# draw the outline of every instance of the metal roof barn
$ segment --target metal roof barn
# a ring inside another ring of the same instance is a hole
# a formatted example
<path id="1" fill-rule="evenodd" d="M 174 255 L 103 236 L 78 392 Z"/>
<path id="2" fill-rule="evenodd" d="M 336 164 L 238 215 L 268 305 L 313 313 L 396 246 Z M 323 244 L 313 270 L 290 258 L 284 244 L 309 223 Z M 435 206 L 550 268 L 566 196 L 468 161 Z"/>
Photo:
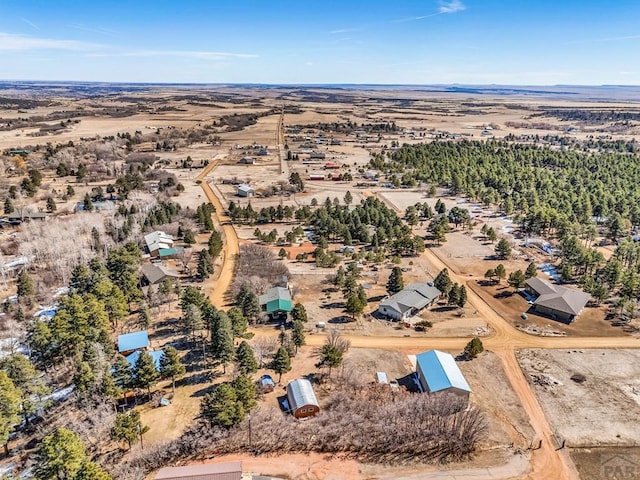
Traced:
<path id="1" fill-rule="evenodd" d="M 307 379 L 302 378 L 291 381 L 287 386 L 287 397 L 290 409 L 295 418 L 301 418 L 316 415 L 319 411 L 319 405 L 311 384 Z"/>
<path id="2" fill-rule="evenodd" d="M 169 467 L 163 468 L 155 475 L 155 480 L 241 480 L 242 476 L 242 466 L 241 462 L 226 462 L 224 463 L 218 463 L 177 467 Z"/>
<path id="3" fill-rule="evenodd" d="M 430 350 L 416 356 L 416 370 L 421 386 L 425 392 L 432 393 L 447 391 L 467 396 L 472 391 L 455 361 L 452 355 L 436 350 Z"/>

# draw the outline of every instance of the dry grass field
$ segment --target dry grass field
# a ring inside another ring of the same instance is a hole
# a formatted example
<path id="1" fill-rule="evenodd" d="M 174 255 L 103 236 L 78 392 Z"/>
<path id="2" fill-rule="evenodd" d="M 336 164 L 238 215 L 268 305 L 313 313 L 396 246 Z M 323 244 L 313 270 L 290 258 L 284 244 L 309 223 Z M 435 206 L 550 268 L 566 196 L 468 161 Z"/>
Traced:
<path id="1" fill-rule="evenodd" d="M 640 441 L 640 369 L 638 361 L 639 351 L 631 350 L 524 350 L 518 353 L 519 361 L 527 375 L 553 427 L 569 447 L 591 448 L 609 446 L 637 446 Z"/>

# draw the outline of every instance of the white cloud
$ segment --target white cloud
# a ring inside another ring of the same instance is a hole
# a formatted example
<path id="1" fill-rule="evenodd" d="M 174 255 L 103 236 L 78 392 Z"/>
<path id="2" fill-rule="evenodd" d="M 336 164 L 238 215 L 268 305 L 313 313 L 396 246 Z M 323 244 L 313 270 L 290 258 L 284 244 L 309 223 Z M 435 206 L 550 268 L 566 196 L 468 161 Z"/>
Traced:
<path id="1" fill-rule="evenodd" d="M 623 36 L 602 38 L 598 38 L 579 40 L 570 41 L 565 44 L 569 45 L 574 45 L 594 43 L 611 42 L 631 40 L 636 40 L 640 39 L 640 35 L 626 35 L 628 36 Z"/>
<path id="2" fill-rule="evenodd" d="M 87 56 L 100 57 L 150 57 L 167 56 L 191 58 L 210 60 L 221 60 L 233 58 L 255 58 L 259 55 L 251 54 L 226 52 L 175 50 L 135 50 L 133 51 L 111 52 L 105 52 L 90 54 Z"/>
<path id="3" fill-rule="evenodd" d="M 101 48 L 100 45 L 86 42 L 71 40 L 63 40 L 46 38 L 42 38 L 19 34 L 13 34 L 4 32 L 0 32 L 0 51 L 17 51 L 40 50 L 54 50 L 77 51 L 89 51 Z"/>
<path id="4" fill-rule="evenodd" d="M 442 13 L 449 14 L 458 12 L 466 9 L 465 5 L 459 0 L 452 0 L 448 2 L 444 1 L 440 1 L 439 12 Z"/>
<path id="5" fill-rule="evenodd" d="M 24 18 L 21 18 L 20 20 L 30 26 L 34 29 L 36 30 L 40 30 L 40 28 L 34 23 L 28 19 Z"/>

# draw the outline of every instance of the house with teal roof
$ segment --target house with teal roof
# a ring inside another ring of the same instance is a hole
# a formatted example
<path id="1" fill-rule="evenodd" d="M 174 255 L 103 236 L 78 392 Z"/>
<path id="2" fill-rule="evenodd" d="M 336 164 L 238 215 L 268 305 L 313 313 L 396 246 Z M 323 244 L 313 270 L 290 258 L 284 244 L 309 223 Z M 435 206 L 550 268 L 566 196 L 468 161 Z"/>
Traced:
<path id="1" fill-rule="evenodd" d="M 261 307 L 266 313 L 271 315 L 276 314 L 287 313 L 292 311 L 292 298 L 289 289 L 282 287 L 272 287 L 264 295 L 259 296 L 259 302 Z"/>

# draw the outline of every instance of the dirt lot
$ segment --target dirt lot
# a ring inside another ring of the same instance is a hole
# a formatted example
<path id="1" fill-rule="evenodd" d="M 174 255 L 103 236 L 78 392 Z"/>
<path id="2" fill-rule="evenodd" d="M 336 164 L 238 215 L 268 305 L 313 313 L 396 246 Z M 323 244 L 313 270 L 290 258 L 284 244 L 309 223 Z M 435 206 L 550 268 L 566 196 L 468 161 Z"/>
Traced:
<path id="1" fill-rule="evenodd" d="M 520 363 L 533 387 L 551 424 L 570 447 L 622 446 L 632 446 L 640 443 L 640 352 L 632 350 L 524 350 L 518 353 Z M 586 380 L 581 383 L 570 377 L 580 373 Z"/>
<path id="2" fill-rule="evenodd" d="M 584 448 L 570 449 L 570 453 L 571 457 L 575 463 L 582 480 L 623 479 L 635 479 L 640 477 L 640 447 L 602 447 L 600 448 Z"/>

